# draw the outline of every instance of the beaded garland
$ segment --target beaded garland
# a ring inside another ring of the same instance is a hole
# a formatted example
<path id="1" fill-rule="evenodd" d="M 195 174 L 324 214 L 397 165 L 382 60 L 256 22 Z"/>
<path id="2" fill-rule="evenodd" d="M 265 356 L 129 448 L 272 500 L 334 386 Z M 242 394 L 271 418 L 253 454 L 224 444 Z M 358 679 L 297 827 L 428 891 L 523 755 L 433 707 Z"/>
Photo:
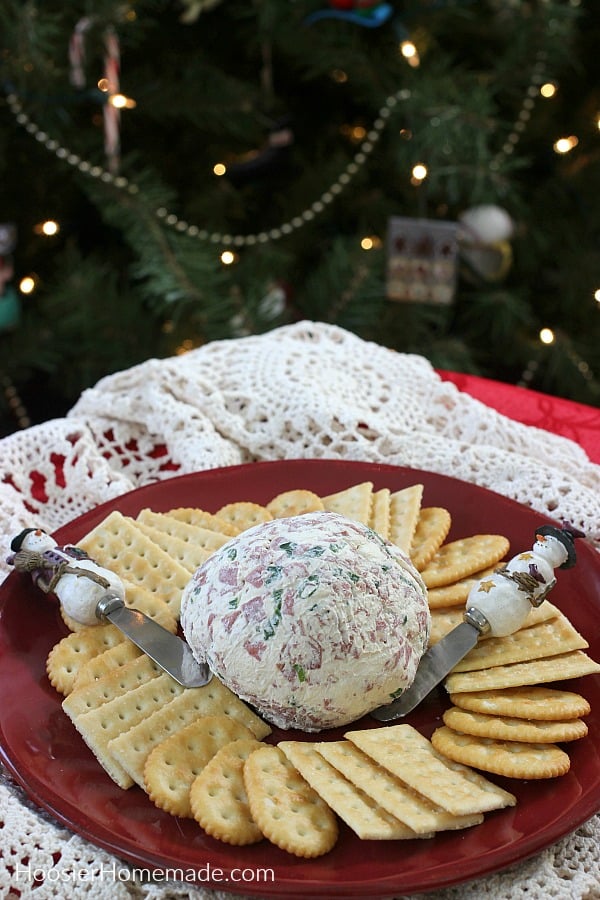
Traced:
<path id="1" fill-rule="evenodd" d="M 179 232 L 203 242 L 240 248 L 264 244 L 281 239 L 300 229 L 320 215 L 348 186 L 366 163 L 374 150 L 396 106 L 411 97 L 410 89 L 400 89 L 387 97 L 371 127 L 353 158 L 325 192 L 296 216 L 276 227 L 255 234 L 233 235 L 209 230 L 187 222 L 171 211 L 162 206 L 155 209 L 154 214 L 162 223 Z M 83 174 L 98 179 L 132 195 L 139 195 L 140 187 L 126 177 L 112 172 L 102 166 L 93 164 L 59 143 L 36 124 L 25 111 L 16 92 L 12 89 L 7 95 L 8 106 L 19 124 L 48 150 Z M 490 162 L 490 169 L 498 170 L 505 159 L 513 153 L 530 119 L 540 85 L 544 82 L 547 54 L 539 49 L 535 58 L 529 84 L 515 122 L 500 150 Z"/>

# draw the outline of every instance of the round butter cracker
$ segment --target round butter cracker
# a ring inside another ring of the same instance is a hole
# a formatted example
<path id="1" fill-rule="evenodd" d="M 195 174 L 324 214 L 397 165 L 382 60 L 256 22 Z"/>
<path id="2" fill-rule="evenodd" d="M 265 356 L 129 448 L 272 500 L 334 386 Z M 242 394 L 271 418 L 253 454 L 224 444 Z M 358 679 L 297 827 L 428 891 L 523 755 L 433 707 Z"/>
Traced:
<path id="1" fill-rule="evenodd" d="M 274 518 L 281 518 L 303 514 L 309 512 L 324 510 L 324 505 L 320 497 L 312 491 L 301 489 L 283 492 L 274 497 L 267 505 L 266 508 Z"/>
<path id="2" fill-rule="evenodd" d="M 262 745 L 257 739 L 240 739 L 231 742 L 220 749 L 193 781 L 190 790 L 190 806 L 194 818 L 209 835 L 231 845 L 239 846 L 256 843 L 264 838 L 262 833 L 252 818 L 243 779 L 243 767 L 248 756 Z"/>
<path id="3" fill-rule="evenodd" d="M 574 692 L 540 686 L 526 686 L 484 691 L 466 692 L 451 694 L 450 699 L 455 706 L 468 710 L 490 715 L 500 715 L 539 721 L 550 720 L 559 721 L 578 718 L 589 714 L 591 710 L 589 702 L 582 696 Z"/>
<path id="4" fill-rule="evenodd" d="M 331 809 L 301 775 L 279 747 L 264 745 L 252 753 L 245 762 L 243 776 L 252 817 L 264 835 L 275 845 L 298 857 L 311 858 L 325 854 L 335 845 L 338 835 L 338 827 L 335 815 Z"/>
<path id="5" fill-rule="evenodd" d="M 263 522 L 270 521 L 274 518 L 270 511 L 265 507 L 253 502 L 245 501 L 240 501 L 227 504 L 219 509 L 216 514 L 218 518 L 223 519 L 231 526 L 235 528 L 240 532 Z"/>
<path id="6" fill-rule="evenodd" d="M 507 777 L 529 780 L 557 777 L 567 773 L 570 767 L 569 755 L 554 744 L 530 743 L 495 740 L 459 733 L 445 725 L 436 730 L 431 737 L 431 743 L 438 752 L 459 763 L 484 771 Z"/>
<path id="7" fill-rule="evenodd" d="M 533 721 L 513 717 L 489 715 L 453 707 L 443 713 L 443 722 L 455 731 L 488 738 L 506 741 L 516 741 L 536 743 L 549 743 L 566 742 L 579 739 L 586 736 L 589 730 L 582 719 Z"/>
<path id="8" fill-rule="evenodd" d="M 502 560 L 508 551 L 510 546 L 507 538 L 498 534 L 477 534 L 464 538 L 455 540 L 442 545 L 427 565 L 421 571 L 422 578 L 428 588 L 433 588 L 447 585 L 494 565 Z"/>

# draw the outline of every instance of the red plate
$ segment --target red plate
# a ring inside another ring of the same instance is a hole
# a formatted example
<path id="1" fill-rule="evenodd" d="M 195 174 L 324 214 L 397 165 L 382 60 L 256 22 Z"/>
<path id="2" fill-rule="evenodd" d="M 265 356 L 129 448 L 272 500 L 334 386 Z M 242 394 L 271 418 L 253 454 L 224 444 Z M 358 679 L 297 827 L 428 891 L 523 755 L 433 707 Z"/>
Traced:
<path id="1" fill-rule="evenodd" d="M 123 792 L 105 774 L 62 711 L 60 698 L 45 678 L 45 661 L 48 651 L 66 631 L 55 606 L 20 575 L 12 572 L 0 588 L 0 682 L 4 688 L 0 716 L 0 758 L 33 801 L 69 828 L 134 866 L 215 889 L 265 897 L 383 897 L 444 887 L 489 874 L 536 853 L 578 827 L 600 809 L 600 676 L 566 681 L 565 686 L 586 696 L 592 706 L 587 737 L 567 745 L 572 770 L 562 778 L 529 782 L 492 778 L 517 795 L 517 807 L 488 814 L 480 826 L 423 840 L 400 842 L 361 842 L 344 825 L 334 851 L 315 860 L 298 860 L 265 841 L 251 847 L 233 848 L 210 838 L 192 821 L 175 818 L 157 809 L 138 787 Z M 145 506 L 161 512 L 173 507 L 195 505 L 214 512 L 223 504 L 243 499 L 265 503 L 280 491 L 302 487 L 324 495 L 368 479 L 377 488 L 398 489 L 419 481 L 424 484 L 424 506 L 446 506 L 454 516 L 450 540 L 478 532 L 501 532 L 509 537 L 514 553 L 530 547 L 542 516 L 499 495 L 467 483 L 431 473 L 382 465 L 326 460 L 292 460 L 231 467 L 175 478 L 138 489 L 79 517 L 56 533 L 58 543 L 75 542 L 115 508 L 132 516 Z M 596 552 L 579 540 L 577 567 L 561 572 L 551 598 L 590 641 L 589 655 L 600 660 L 600 563 Z M 441 689 L 406 719 L 428 736 L 437 727 L 448 699 Z M 299 736 L 295 732 L 278 732 L 269 740 Z M 366 716 L 360 727 L 377 725 Z"/>

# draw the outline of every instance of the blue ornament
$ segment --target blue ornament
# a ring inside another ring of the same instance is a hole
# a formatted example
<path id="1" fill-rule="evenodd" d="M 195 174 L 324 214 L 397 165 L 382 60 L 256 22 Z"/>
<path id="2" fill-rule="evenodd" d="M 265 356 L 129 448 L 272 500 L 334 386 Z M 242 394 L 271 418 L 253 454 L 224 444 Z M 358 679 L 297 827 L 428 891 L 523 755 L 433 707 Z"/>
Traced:
<path id="1" fill-rule="evenodd" d="M 362 27 L 375 28 L 382 26 L 392 16 L 393 8 L 389 3 L 376 3 L 367 8 L 360 8 L 357 3 L 341 3 L 340 7 L 320 10 L 306 17 L 305 24 L 310 25 L 324 19 L 334 19 L 343 20 Z"/>

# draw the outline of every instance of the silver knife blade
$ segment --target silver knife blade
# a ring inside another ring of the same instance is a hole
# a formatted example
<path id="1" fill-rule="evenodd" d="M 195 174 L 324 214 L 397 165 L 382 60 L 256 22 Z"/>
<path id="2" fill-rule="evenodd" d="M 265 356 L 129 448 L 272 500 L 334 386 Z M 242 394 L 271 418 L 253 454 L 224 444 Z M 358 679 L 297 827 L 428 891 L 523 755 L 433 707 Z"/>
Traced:
<path id="1" fill-rule="evenodd" d="M 465 621 L 456 627 L 443 638 L 426 651 L 420 661 L 414 681 L 400 696 L 389 704 L 377 708 L 369 714 L 379 721 L 388 722 L 403 717 L 413 710 L 445 677 L 456 664 L 476 645 L 481 634 L 481 630 Z"/>
<path id="2" fill-rule="evenodd" d="M 126 606 L 121 599 L 114 594 L 108 593 L 97 603 L 96 614 L 99 619 L 107 619 L 176 681 L 184 687 L 201 687 L 210 681 L 212 674 L 207 664 L 197 662 L 188 644 L 178 636 L 170 632 L 140 611 Z"/>

